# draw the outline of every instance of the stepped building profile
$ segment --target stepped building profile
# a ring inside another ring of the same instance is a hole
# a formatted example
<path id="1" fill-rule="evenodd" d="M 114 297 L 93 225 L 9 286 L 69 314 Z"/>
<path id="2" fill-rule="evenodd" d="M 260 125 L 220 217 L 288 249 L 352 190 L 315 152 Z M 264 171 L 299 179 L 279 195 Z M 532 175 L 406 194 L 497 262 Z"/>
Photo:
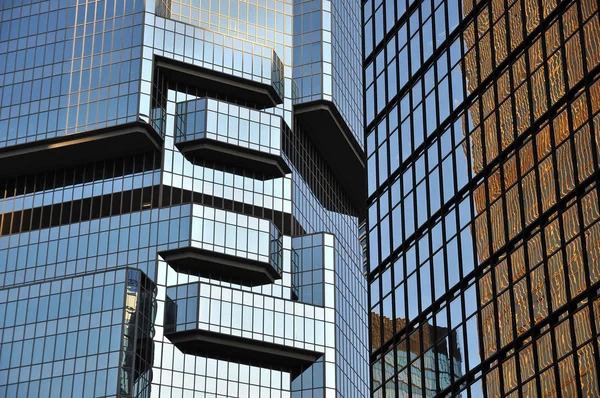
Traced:
<path id="1" fill-rule="evenodd" d="M 257 0 L 252 1 L 138 0 L 4 0 L 0 8 L 0 397 L 301 397 L 363 397 L 368 395 L 368 309 L 359 226 L 365 215 L 366 186 L 362 118 L 360 50 L 360 5 L 350 2 Z"/>

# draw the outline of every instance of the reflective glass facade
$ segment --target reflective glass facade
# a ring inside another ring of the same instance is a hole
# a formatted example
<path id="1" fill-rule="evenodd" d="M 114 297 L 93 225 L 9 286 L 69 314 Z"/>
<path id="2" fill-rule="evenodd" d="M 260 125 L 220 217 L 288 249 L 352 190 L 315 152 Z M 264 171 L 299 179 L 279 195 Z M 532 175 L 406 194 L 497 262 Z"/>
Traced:
<path id="1" fill-rule="evenodd" d="M 358 225 L 364 216 L 364 186 L 360 49 L 360 4 L 269 0 L 250 1 L 142 0 L 8 0 L 0 2 L 0 365 L 0 397 L 98 396 L 143 397 L 368 397 L 368 297 Z M 345 160 L 349 158 L 359 174 L 345 172 Z M 327 156 L 332 141 L 343 156 Z M 327 114 L 327 129 L 314 123 L 321 115 Z"/>
<path id="2" fill-rule="evenodd" d="M 366 145 L 369 194 L 367 236 L 370 302 L 372 395 L 376 397 L 416 396 L 511 397 L 529 396 L 546 397 L 598 396 L 599 357 L 600 204 L 598 194 L 600 175 L 600 80 L 600 25 L 597 2 L 585 0 L 563 1 L 430 0 L 408 1 L 363 1 Z"/>

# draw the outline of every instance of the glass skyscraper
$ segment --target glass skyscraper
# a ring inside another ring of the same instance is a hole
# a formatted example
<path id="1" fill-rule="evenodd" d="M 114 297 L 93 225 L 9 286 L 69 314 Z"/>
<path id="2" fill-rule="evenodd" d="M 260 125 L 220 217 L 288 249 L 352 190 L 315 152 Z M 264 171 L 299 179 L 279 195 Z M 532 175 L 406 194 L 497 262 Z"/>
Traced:
<path id="1" fill-rule="evenodd" d="M 364 161 L 360 5 L 351 1 L 223 0 L 3 0 L 0 4 L 0 397 L 361 397 L 369 395 L 368 301 L 359 223 L 365 218 L 366 165 Z"/>
<path id="2" fill-rule="evenodd" d="M 599 397 L 600 355 L 600 205 L 598 191 L 600 179 L 600 25 L 597 2 L 588 0 L 415 0 L 363 1 L 366 147 L 368 178 L 367 243 L 370 302 L 372 395 L 376 397 L 460 396 L 465 397 Z"/>

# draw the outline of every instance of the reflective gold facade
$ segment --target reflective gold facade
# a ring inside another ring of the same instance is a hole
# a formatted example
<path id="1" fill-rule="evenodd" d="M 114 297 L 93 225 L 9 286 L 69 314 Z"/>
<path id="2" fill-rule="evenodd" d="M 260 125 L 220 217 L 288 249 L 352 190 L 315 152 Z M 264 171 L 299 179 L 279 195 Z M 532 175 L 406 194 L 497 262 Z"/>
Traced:
<path id="1" fill-rule="evenodd" d="M 484 266 L 478 283 L 482 342 L 481 361 L 489 361 L 484 390 L 490 396 L 598 396 L 597 340 L 600 317 L 591 315 L 590 307 L 598 308 L 597 290 L 600 279 L 600 235 L 598 191 L 598 154 L 600 150 L 600 81 L 596 80 L 600 58 L 600 26 L 597 1 L 587 0 L 558 2 L 547 0 L 492 1 L 485 3 L 463 2 L 465 15 L 473 11 L 477 15 L 464 31 L 464 73 L 468 90 L 475 98 L 469 108 L 470 145 L 464 149 L 470 154 L 472 172 L 477 176 L 474 197 L 476 216 L 473 230 L 479 263 Z"/>
<path id="2" fill-rule="evenodd" d="M 415 397 L 600 397 L 600 388 L 600 142 L 600 1 L 590 0 L 363 0 L 365 152 L 367 159 L 368 187 L 366 237 L 369 296 L 372 397 L 378 398 Z M 449 355 L 436 347 L 456 347 L 457 355 Z"/>

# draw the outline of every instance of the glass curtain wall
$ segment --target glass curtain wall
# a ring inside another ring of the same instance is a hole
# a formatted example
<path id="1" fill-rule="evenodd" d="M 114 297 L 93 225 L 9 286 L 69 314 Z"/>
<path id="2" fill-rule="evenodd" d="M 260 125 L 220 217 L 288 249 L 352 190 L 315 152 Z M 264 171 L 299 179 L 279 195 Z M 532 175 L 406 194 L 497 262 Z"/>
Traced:
<path id="1" fill-rule="evenodd" d="M 598 132 L 600 40 L 598 5 L 595 1 L 461 1 L 457 0 L 387 1 L 363 1 L 366 149 L 368 160 L 368 220 L 367 225 L 370 304 L 372 393 L 374 397 L 429 396 L 499 397 L 504 396 L 598 396 L 598 276 L 600 272 L 600 217 L 598 196 L 600 137 Z"/>

